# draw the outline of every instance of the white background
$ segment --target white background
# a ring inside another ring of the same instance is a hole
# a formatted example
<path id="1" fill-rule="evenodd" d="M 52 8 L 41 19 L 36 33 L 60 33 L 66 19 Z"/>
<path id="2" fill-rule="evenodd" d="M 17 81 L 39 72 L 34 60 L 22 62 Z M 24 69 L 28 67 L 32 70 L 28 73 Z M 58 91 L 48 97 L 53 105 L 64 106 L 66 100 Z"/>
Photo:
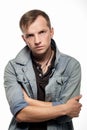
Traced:
<path id="1" fill-rule="evenodd" d="M 21 36 L 21 32 L 19 28 L 19 20 L 22 14 L 31 9 L 39 9 L 43 10 L 48 13 L 50 17 L 52 22 L 52 26 L 53 26 L 55 31 L 54 38 L 56 40 L 59 50 L 78 59 L 81 64 L 82 70 L 82 78 L 81 93 L 83 96 L 82 100 L 81 98 L 81 102 L 83 105 L 82 110 L 80 114 L 79 118 L 77 118 L 73 119 L 74 123 L 74 126 L 75 130 L 87 130 L 87 46 L 86 48 L 87 40 L 87 0 L 2 0 L 4 1 L 0 1 L 0 130 L 7 130 L 12 116 L 10 112 L 8 104 L 6 99 L 5 94 L 3 83 L 3 77 L 4 69 L 8 61 L 16 56 L 16 55 L 21 49 L 21 48 L 25 46 L 25 43 L 22 41 Z"/>

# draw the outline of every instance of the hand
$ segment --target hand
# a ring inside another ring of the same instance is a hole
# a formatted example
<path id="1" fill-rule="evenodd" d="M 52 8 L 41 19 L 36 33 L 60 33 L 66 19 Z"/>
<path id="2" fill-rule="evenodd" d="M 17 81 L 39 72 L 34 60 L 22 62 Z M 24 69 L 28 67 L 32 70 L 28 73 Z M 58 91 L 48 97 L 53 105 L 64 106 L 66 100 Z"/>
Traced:
<path id="1" fill-rule="evenodd" d="M 25 100 L 28 104 L 30 99 L 29 97 L 23 88 L 22 90 L 24 97 Z"/>
<path id="2" fill-rule="evenodd" d="M 82 105 L 83 104 L 79 103 L 79 99 L 80 100 L 82 96 L 77 96 L 67 101 L 66 105 L 67 109 L 67 115 L 71 117 L 78 117 L 81 110 Z"/>

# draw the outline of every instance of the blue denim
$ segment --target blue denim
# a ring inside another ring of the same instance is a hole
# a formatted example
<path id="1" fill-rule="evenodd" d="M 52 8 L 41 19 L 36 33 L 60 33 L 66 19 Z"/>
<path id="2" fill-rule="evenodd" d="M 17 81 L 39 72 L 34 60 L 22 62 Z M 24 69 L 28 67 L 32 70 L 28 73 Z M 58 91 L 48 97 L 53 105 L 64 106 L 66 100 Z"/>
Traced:
<path id="1" fill-rule="evenodd" d="M 25 46 L 18 54 L 15 59 L 11 60 L 7 65 L 5 69 L 4 78 L 4 83 L 6 94 L 7 99 L 10 106 L 11 111 L 13 115 L 13 118 L 11 124 L 10 122 L 9 130 L 28 130 L 29 124 L 30 123 L 20 123 L 16 121 L 15 116 L 20 110 L 29 105 L 27 103 L 24 99 L 22 92 L 22 87 L 24 88 L 28 95 L 32 98 L 37 99 L 37 88 L 35 75 L 34 70 L 32 65 L 32 61 L 30 55 L 30 51 L 28 47 L 29 46 Z M 52 39 L 51 44 L 56 47 L 56 57 L 55 64 L 50 77 L 48 85 L 45 88 L 45 100 L 53 103 L 53 105 L 57 105 L 65 103 L 71 98 L 75 96 L 80 94 L 81 74 L 81 67 L 79 62 L 74 58 L 70 56 L 64 54 L 60 52 L 59 51 L 54 41 Z M 72 118 L 71 120 L 71 118 L 67 116 L 63 116 L 50 121 L 48 121 L 48 123 L 47 130 L 73 130 Z"/>

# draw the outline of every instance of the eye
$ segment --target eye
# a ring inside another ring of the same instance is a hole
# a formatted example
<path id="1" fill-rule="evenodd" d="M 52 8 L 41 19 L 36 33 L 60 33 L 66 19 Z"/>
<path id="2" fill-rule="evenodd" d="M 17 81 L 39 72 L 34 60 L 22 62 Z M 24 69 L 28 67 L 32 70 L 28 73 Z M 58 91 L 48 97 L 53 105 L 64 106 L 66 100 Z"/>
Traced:
<path id="1" fill-rule="evenodd" d="M 45 33 L 45 31 L 41 31 L 40 33 Z"/>
<path id="2" fill-rule="evenodd" d="M 44 31 L 40 31 L 39 34 L 43 34 L 47 32 L 43 30 Z"/>
<path id="3" fill-rule="evenodd" d="M 26 38 L 30 38 L 34 36 L 33 34 L 26 34 Z"/>

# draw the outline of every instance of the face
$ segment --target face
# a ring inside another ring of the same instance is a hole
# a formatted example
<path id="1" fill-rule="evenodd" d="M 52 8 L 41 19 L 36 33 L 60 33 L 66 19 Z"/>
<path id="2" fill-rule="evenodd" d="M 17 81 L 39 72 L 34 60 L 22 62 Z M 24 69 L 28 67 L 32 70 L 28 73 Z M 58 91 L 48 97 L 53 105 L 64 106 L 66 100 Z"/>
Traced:
<path id="1" fill-rule="evenodd" d="M 39 55 L 43 54 L 47 52 L 50 47 L 51 49 L 50 42 L 51 44 L 51 39 L 53 36 L 53 32 L 54 34 L 53 28 L 50 29 L 47 25 L 47 23 L 44 17 L 40 16 L 38 16 L 36 20 L 30 25 L 24 33 L 23 38 L 26 43 L 29 47 L 34 55 Z"/>

